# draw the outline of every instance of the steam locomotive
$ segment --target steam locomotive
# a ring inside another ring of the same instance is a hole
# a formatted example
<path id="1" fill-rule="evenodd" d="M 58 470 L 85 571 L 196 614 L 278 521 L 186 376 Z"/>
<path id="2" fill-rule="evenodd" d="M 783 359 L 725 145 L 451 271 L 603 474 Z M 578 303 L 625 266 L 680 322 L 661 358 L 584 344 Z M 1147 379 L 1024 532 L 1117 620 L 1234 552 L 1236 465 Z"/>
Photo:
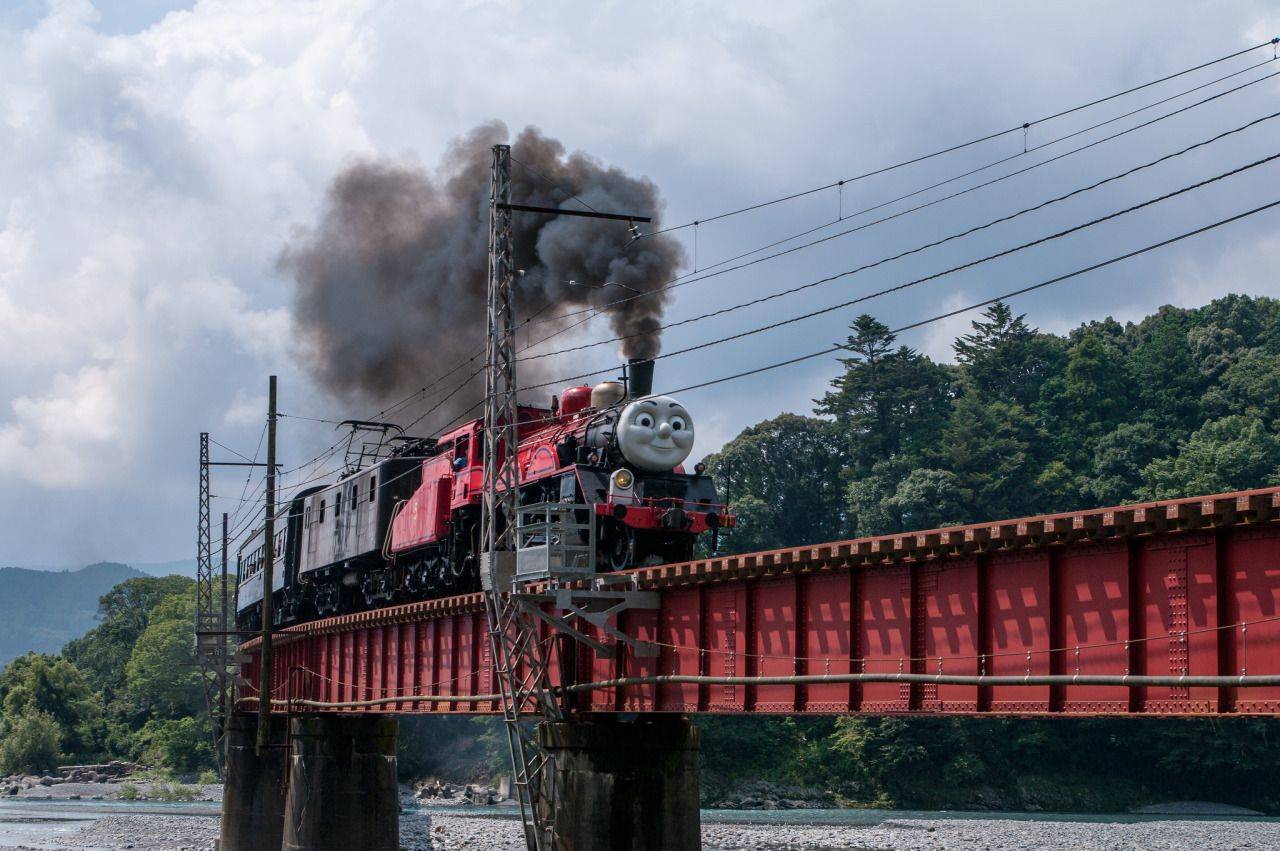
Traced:
<path id="1" fill-rule="evenodd" d="M 478 543 L 483 477 L 483 421 L 477 418 L 435 439 L 405 439 L 393 454 L 357 468 L 332 485 L 304 489 L 278 509 L 273 544 L 273 622 L 283 625 L 401 602 L 469 592 L 480 588 Z M 691 559 L 698 535 L 734 525 L 700 464 L 691 475 L 682 468 L 694 445 L 694 422 L 686 408 L 674 398 L 652 394 L 653 361 L 631 361 L 628 379 L 568 388 L 547 407 L 518 406 L 519 505 L 553 502 L 586 505 L 591 509 L 598 568 L 617 569 Z M 265 539 L 261 528 L 242 545 L 237 558 L 237 628 L 260 629 Z"/>

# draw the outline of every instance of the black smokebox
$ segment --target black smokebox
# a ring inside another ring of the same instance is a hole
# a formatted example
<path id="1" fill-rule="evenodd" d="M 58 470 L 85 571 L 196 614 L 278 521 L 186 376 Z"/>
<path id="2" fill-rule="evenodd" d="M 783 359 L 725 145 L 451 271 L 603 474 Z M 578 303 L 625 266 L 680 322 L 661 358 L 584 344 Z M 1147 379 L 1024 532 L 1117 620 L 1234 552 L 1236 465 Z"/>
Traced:
<path id="1" fill-rule="evenodd" d="M 628 361 L 628 393 L 633 398 L 638 398 L 652 394 L 654 368 L 654 360 L 634 358 Z"/>

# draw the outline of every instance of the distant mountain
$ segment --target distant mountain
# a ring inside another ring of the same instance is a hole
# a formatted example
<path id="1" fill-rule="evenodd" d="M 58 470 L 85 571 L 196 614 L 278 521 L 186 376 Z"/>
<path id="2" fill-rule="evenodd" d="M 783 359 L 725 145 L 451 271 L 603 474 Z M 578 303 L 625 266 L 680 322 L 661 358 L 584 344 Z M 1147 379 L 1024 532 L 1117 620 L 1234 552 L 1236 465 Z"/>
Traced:
<path id="1" fill-rule="evenodd" d="M 78 637 L 95 625 L 99 597 L 124 580 L 148 575 L 125 564 L 101 562 L 75 570 L 58 572 L 15 567 L 0 568 L 0 666 L 29 651 L 57 653 L 70 639 Z"/>

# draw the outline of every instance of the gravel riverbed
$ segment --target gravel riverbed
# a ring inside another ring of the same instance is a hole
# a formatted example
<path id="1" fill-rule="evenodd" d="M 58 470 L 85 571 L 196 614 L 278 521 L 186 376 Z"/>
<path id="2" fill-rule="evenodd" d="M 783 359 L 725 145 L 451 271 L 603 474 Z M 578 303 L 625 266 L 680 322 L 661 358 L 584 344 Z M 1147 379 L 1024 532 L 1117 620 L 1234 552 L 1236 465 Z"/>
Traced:
<path id="1" fill-rule="evenodd" d="M 900 849 L 904 851 L 947 849 L 1060 849 L 1108 851 L 1115 849 L 1222 851 L 1229 849 L 1275 849 L 1279 826 L 1274 822 L 1172 820 L 1123 823 L 1005 819 L 892 819 L 869 826 L 750 825 L 716 823 L 708 818 L 703 825 L 703 847 L 709 851 L 736 849 Z M 106 815 L 76 832 L 53 841 L 0 847 L 57 851 L 136 849 L 140 851 L 201 851 L 212 848 L 219 824 L 213 816 Z M 522 849 L 519 824 L 515 819 L 433 813 L 401 816 L 401 844 L 410 851 L 442 851 L 490 849 L 501 851 Z"/>

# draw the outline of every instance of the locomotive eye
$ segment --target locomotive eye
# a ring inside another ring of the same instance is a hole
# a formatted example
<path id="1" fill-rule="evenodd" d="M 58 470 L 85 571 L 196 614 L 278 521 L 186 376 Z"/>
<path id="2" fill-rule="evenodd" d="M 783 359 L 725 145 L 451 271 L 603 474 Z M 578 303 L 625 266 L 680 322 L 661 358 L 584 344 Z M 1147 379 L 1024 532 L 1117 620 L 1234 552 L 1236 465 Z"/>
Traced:
<path id="1" fill-rule="evenodd" d="M 639 426 L 646 428 L 652 428 L 654 424 L 654 421 L 652 416 L 646 413 L 639 415 L 636 421 Z"/>
<path id="2" fill-rule="evenodd" d="M 676 416 L 670 419 L 670 426 L 673 431 L 679 431 L 685 428 L 686 424 L 682 417 Z"/>

